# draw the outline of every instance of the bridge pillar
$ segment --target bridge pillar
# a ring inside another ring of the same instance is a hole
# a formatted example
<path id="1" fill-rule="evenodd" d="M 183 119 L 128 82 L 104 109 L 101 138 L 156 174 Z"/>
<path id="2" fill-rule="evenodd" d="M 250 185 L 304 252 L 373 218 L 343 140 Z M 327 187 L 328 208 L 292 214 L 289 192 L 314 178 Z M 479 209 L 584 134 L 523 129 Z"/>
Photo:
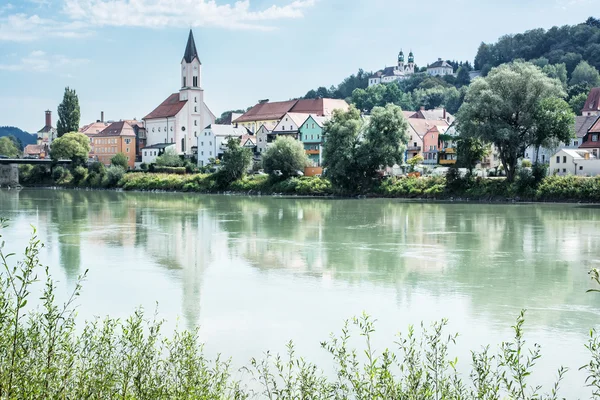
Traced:
<path id="1" fill-rule="evenodd" d="M 6 187 L 8 186 L 12 187 L 19 186 L 19 181 L 18 164 L 0 164 L 0 187 Z"/>

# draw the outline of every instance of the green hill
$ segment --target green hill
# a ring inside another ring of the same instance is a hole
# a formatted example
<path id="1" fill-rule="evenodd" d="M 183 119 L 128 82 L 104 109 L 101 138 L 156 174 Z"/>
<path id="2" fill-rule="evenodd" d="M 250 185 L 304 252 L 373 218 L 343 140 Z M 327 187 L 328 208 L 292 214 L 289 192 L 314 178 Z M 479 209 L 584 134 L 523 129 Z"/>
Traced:
<path id="1" fill-rule="evenodd" d="M 24 131 L 16 127 L 6 126 L 0 126 L 0 137 L 7 136 L 14 136 L 21 144 L 22 142 L 23 147 L 29 144 L 35 144 L 37 141 L 37 134 L 31 134 Z"/>

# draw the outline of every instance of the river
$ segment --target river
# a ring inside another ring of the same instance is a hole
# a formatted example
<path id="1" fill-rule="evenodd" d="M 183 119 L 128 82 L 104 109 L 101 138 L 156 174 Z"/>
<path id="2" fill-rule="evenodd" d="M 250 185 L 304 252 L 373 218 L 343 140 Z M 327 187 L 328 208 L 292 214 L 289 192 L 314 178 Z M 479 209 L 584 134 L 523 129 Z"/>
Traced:
<path id="1" fill-rule="evenodd" d="M 9 250 L 21 252 L 34 225 L 45 246 L 40 256 L 58 282 L 61 297 L 74 288 L 78 275 L 89 269 L 79 303 L 79 319 L 90 319 L 96 316 L 126 317 L 139 305 L 165 319 L 169 328 L 200 326 L 200 334 L 210 356 L 219 353 L 234 359 L 234 365 L 244 365 L 267 350 L 282 351 L 288 339 L 294 340 L 300 354 L 328 369 L 329 357 L 318 345 L 333 332 L 339 333 L 344 320 L 365 311 L 377 319 L 376 348 L 394 347 L 394 335 L 411 324 L 429 323 L 448 317 L 449 331 L 461 334 L 453 350 L 463 371 L 468 371 L 471 351 L 489 343 L 494 351 L 502 340 L 511 339 L 511 328 L 521 309 L 527 309 L 525 330 L 528 344 L 541 343 L 543 359 L 538 363 L 536 378 L 545 385 L 552 381 L 560 364 L 569 367 L 563 396 L 587 396 L 583 386 L 584 374 L 577 369 L 589 360 L 584 344 L 591 328 L 599 326 L 600 294 L 585 293 L 592 286 L 587 273 L 592 267 L 600 267 L 600 209 L 591 206 L 555 204 L 487 204 L 421 203 L 384 199 L 348 200 L 248 197 L 163 193 L 127 193 L 108 191 L 26 190 L 0 192 L 0 215 L 12 220 L 4 235 Z"/>

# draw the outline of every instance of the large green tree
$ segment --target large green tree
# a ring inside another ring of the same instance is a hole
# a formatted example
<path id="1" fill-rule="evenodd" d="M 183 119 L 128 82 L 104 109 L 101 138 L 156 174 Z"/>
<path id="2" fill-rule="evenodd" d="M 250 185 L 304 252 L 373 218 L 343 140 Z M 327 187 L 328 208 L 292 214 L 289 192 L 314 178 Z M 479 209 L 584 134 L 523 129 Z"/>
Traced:
<path id="1" fill-rule="evenodd" d="M 581 61 L 577 66 L 573 72 L 571 77 L 570 84 L 573 85 L 585 84 L 590 87 L 594 87 L 600 85 L 600 74 L 596 68 L 592 66 L 586 61 Z"/>
<path id="2" fill-rule="evenodd" d="M 74 89 L 67 88 L 66 86 L 62 102 L 59 104 L 58 109 L 57 134 L 59 138 L 68 132 L 78 132 L 80 121 L 80 110 L 78 97 Z"/>
<path id="3" fill-rule="evenodd" d="M 271 146 L 263 154 L 263 165 L 266 172 L 271 173 L 275 171 L 281 171 L 284 178 L 294 175 L 298 171 L 303 171 L 308 162 L 308 159 L 303 144 L 294 138 L 286 136 L 279 136 Z"/>
<path id="4" fill-rule="evenodd" d="M 351 191 L 363 191 L 369 189 L 373 180 L 380 169 L 402 163 L 404 152 L 404 145 L 408 140 L 407 130 L 408 125 L 402 113 L 401 108 L 389 103 L 386 107 L 375 107 L 372 112 L 368 123 L 364 124 L 358 110 L 353 107 L 347 112 L 336 111 L 333 118 L 325 125 L 324 130 L 325 143 L 324 148 L 324 165 L 327 170 L 327 175 L 336 186 Z"/>
<path id="5" fill-rule="evenodd" d="M 582 110 L 588 97 L 588 93 L 581 93 L 572 97 L 569 101 L 569 107 L 570 105 L 572 111 L 577 115 L 581 115 Z"/>
<path id="6" fill-rule="evenodd" d="M 489 145 L 477 138 L 471 137 L 460 137 L 456 140 L 457 162 L 457 167 L 466 168 L 471 172 L 482 159 L 489 154 L 491 150 Z"/>
<path id="7" fill-rule="evenodd" d="M 463 66 L 462 66 L 458 68 L 455 85 L 456 84 L 458 87 L 467 86 L 469 85 L 471 81 L 469 71 L 467 67 Z"/>
<path id="8" fill-rule="evenodd" d="M 117 153 L 116 155 L 111 158 L 111 165 L 118 166 L 119 166 L 126 170 L 128 169 L 128 159 L 125 153 Z"/>
<path id="9" fill-rule="evenodd" d="M 553 97 L 549 97 L 542 100 L 537 108 L 535 118 L 537 122 L 537 127 L 533 143 L 536 150 L 534 160 L 537 164 L 540 147 L 552 148 L 557 146 L 561 143 L 568 143 L 575 134 L 574 130 L 575 126 L 575 115 L 567 102 L 560 98 Z"/>
<path id="10" fill-rule="evenodd" d="M 230 183 L 243 177 L 252 163 L 252 154 L 251 150 L 240 145 L 240 140 L 237 138 L 230 138 L 227 142 L 226 149 L 223 154 L 222 159 L 222 167 L 219 173 L 221 175 L 224 182 Z"/>
<path id="11" fill-rule="evenodd" d="M 518 158 L 523 157 L 526 148 L 539 142 L 542 137 L 544 140 L 561 139 L 570 135 L 563 123 L 555 120 L 557 117 L 563 119 L 564 99 L 566 95 L 559 81 L 548 77 L 537 67 L 529 63 L 515 62 L 492 69 L 486 78 L 475 80 L 468 89 L 465 100 L 458 114 L 458 130 L 462 136 L 476 138 L 495 145 L 503 164 L 509 181 L 514 180 Z M 551 104 L 545 99 L 556 98 L 557 102 Z M 552 126 L 552 130 L 547 129 Z"/>
<path id="12" fill-rule="evenodd" d="M 15 141 L 11 139 L 11 137 L 6 136 L 4 137 L 0 137 L 0 155 L 6 156 L 10 158 L 15 158 L 19 157 L 20 153 L 19 149 L 15 143 Z"/>
<path id="13" fill-rule="evenodd" d="M 73 162 L 74 166 L 83 164 L 88 160 L 90 149 L 89 139 L 86 135 L 76 132 L 70 132 L 54 140 L 52 143 L 50 155 L 53 160 L 65 159 L 69 159 Z"/>

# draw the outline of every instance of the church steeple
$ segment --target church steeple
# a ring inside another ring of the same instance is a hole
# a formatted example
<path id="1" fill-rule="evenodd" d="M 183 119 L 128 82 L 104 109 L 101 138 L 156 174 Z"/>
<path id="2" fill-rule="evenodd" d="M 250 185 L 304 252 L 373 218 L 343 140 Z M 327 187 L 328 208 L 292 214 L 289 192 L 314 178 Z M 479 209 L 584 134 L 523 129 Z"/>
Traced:
<path id="1" fill-rule="evenodd" d="M 198 55 L 193 35 L 191 28 L 189 34 L 189 35 L 184 55 L 184 59 L 187 64 L 191 63 L 194 58 L 197 58 L 199 62 L 200 61 Z"/>

